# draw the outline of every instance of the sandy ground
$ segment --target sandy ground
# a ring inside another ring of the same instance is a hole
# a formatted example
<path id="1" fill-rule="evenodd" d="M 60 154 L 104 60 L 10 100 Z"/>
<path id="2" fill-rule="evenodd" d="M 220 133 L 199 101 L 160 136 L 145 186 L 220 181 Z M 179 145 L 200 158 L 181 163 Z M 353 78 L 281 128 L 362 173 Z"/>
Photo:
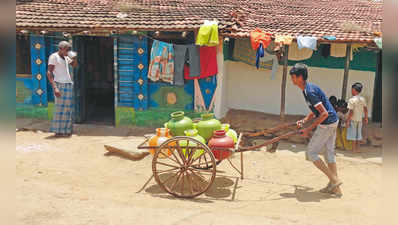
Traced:
<path id="1" fill-rule="evenodd" d="M 52 134 L 44 132 L 24 131 L 16 132 L 16 161 L 17 218 L 18 224 L 31 225 L 141 225 L 152 224 L 156 225 L 217 224 L 344 224 L 380 224 L 378 216 L 381 209 L 381 186 L 382 170 L 380 162 L 381 149 L 365 148 L 360 156 L 339 152 L 337 158 L 339 175 L 343 182 L 342 189 L 344 195 L 340 200 L 317 191 L 328 182 L 311 163 L 304 161 L 304 145 L 297 144 L 281 143 L 276 153 L 269 153 L 262 151 L 244 153 L 245 171 L 245 179 L 240 180 L 238 175 L 227 162 L 222 162 L 218 167 L 217 177 L 211 189 L 203 195 L 191 200 L 174 198 L 161 190 L 153 179 L 144 186 L 152 174 L 151 165 L 152 157 L 148 156 L 140 161 L 133 161 L 113 155 L 107 155 L 103 145 L 128 139 L 133 147 L 141 142 L 144 138 L 125 134 L 116 134 L 97 127 L 94 132 L 83 132 L 70 138 L 60 139 L 49 138 Z M 238 166 L 239 154 L 232 159 Z"/>

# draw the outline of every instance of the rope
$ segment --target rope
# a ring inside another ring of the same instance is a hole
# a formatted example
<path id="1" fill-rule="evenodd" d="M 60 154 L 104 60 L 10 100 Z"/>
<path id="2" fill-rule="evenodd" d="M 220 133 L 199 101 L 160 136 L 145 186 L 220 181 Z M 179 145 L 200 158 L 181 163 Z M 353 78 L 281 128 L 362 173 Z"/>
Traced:
<path id="1" fill-rule="evenodd" d="M 45 35 L 47 34 L 41 35 L 29 33 L 25 34 L 17 34 L 17 37 L 25 37 L 25 38 L 33 36 L 34 37 L 42 37 L 55 38 L 67 40 L 71 38 L 74 35 L 69 33 L 70 35 L 70 37 L 61 36 L 51 35 Z M 157 41 L 169 43 L 174 44 L 170 41 L 166 41 L 160 40 L 148 35 L 143 32 L 137 32 L 136 36 L 143 36 L 154 41 Z M 87 35 L 82 35 L 79 33 L 75 33 L 79 35 L 77 36 L 90 37 L 95 37 L 97 36 Z M 116 35 L 111 33 L 109 37 L 113 37 L 115 38 L 118 36 L 120 36 L 120 34 Z M 131 34 L 134 35 L 136 34 Z"/>

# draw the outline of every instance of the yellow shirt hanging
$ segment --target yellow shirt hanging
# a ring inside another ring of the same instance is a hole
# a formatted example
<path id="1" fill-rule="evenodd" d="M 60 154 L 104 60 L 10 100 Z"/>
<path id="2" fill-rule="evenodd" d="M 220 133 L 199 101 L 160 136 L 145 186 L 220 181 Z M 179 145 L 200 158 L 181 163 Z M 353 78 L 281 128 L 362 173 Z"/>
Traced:
<path id="1" fill-rule="evenodd" d="M 216 21 L 211 21 L 205 20 L 203 25 L 200 28 L 197 35 L 196 41 L 196 45 L 205 46 L 216 46 L 219 44 L 218 29 L 218 22 Z"/>

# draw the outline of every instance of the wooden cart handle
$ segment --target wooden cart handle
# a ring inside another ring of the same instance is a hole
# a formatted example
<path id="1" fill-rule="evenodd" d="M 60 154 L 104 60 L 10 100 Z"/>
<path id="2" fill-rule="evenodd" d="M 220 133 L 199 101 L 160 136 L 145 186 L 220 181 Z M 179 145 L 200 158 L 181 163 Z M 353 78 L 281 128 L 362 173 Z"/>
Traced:
<path id="1" fill-rule="evenodd" d="M 298 134 L 302 131 L 299 130 L 295 130 L 297 131 L 292 131 L 282 135 L 269 140 L 270 141 L 267 141 L 262 144 L 254 146 L 244 147 L 240 146 L 235 152 L 240 152 L 249 151 L 260 148 L 264 146 L 274 144 L 272 143 L 278 142 L 282 139 L 284 139 L 291 136 Z"/>
<path id="2" fill-rule="evenodd" d="M 291 123 L 285 123 L 269 129 L 266 129 L 262 131 L 254 133 L 248 133 L 244 135 L 250 137 L 255 137 L 267 134 L 273 133 L 277 131 L 291 127 L 297 127 L 296 121 Z"/>

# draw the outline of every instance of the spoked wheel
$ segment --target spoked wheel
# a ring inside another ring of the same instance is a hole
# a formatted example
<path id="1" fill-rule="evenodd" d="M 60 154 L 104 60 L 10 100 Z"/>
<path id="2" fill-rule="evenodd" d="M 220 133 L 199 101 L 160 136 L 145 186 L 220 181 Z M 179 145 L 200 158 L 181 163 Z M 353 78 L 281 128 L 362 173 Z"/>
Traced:
<path id="1" fill-rule="evenodd" d="M 208 190 L 214 181 L 216 173 L 216 162 L 213 154 L 206 145 L 192 138 L 186 137 L 174 137 L 164 142 L 155 152 L 152 163 L 152 168 L 154 177 L 159 186 L 165 191 L 177 197 L 188 198 L 192 198 L 200 195 Z M 171 152 L 170 156 L 164 153 L 166 152 Z M 207 167 L 210 169 L 201 169 Z"/>

